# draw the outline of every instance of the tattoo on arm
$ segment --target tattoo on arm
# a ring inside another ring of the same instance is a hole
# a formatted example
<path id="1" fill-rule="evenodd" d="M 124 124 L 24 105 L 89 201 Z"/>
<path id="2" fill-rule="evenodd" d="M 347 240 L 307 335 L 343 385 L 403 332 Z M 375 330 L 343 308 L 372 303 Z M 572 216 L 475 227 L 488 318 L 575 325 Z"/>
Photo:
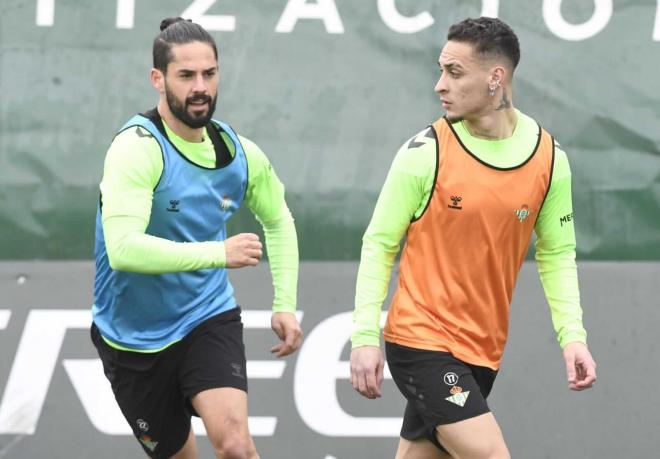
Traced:
<path id="1" fill-rule="evenodd" d="M 502 93 L 502 98 L 499 105 L 496 109 L 496 111 L 500 111 L 506 109 L 511 108 L 511 102 L 508 98 L 507 96 L 506 89 L 503 88 Z"/>

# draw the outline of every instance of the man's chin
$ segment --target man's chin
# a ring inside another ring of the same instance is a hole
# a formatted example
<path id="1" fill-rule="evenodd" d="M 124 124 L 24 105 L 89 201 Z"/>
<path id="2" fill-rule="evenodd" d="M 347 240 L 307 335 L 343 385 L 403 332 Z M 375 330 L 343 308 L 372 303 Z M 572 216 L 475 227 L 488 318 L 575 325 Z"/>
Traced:
<path id="1" fill-rule="evenodd" d="M 189 127 L 194 128 L 200 128 L 206 126 L 210 120 L 211 117 L 208 114 L 208 110 L 194 110 L 196 111 L 189 112 L 186 120 Z"/>
<path id="2" fill-rule="evenodd" d="M 206 105 L 203 106 L 198 108 L 191 107 L 188 109 L 188 113 L 190 117 L 194 119 L 201 118 L 208 115 L 207 114 L 210 108 Z"/>
<path id="3" fill-rule="evenodd" d="M 450 122 L 453 123 L 458 122 L 463 120 L 463 117 L 459 115 L 452 113 L 448 112 L 445 114 L 445 118 Z"/>
<path id="4" fill-rule="evenodd" d="M 199 129 L 204 127 L 208 124 L 209 120 L 208 118 L 204 117 L 205 118 L 191 119 L 187 122 L 183 123 L 185 124 L 189 127 L 193 129 Z"/>

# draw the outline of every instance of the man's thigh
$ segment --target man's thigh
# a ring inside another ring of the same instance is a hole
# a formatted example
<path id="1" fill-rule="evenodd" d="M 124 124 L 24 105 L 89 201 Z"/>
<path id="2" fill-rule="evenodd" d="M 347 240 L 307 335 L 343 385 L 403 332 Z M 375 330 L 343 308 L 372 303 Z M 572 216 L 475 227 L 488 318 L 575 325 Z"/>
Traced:
<path id="1" fill-rule="evenodd" d="M 254 443 L 250 435 L 248 425 L 247 400 L 247 393 L 239 389 L 228 387 L 205 390 L 192 397 L 192 405 L 203 421 L 210 441 L 216 452 L 228 457 L 235 457 L 258 458 Z"/>
<path id="2" fill-rule="evenodd" d="M 436 426 L 436 434 L 439 442 L 454 458 L 467 459 L 480 459 L 484 458 L 495 459 L 511 459 L 500 429 L 492 413 L 489 412 L 479 416 L 450 424 Z"/>
<path id="3" fill-rule="evenodd" d="M 451 459 L 448 453 L 442 451 L 434 444 L 426 438 L 421 438 L 414 440 L 408 440 L 404 438 L 400 438 L 399 444 L 396 454 L 395 459 Z"/>
<path id="4" fill-rule="evenodd" d="M 247 393 L 238 389 L 226 387 L 206 390 L 199 393 L 192 397 L 192 405 L 203 420 L 208 433 L 211 436 L 214 432 L 221 433 L 226 429 L 231 429 L 240 433 L 248 433 Z"/>

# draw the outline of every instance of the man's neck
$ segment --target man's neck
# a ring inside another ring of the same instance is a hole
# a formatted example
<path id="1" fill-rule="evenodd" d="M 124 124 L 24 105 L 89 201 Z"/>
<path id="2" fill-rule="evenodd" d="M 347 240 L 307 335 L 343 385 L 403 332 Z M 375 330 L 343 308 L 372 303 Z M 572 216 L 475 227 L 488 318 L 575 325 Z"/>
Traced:
<path id="1" fill-rule="evenodd" d="M 199 128 L 192 128 L 188 126 L 173 115 L 166 103 L 161 100 L 158 105 L 157 109 L 160 116 L 167 125 L 176 135 L 189 142 L 198 143 L 204 140 L 205 127 Z"/>
<path id="2" fill-rule="evenodd" d="M 470 119 L 464 119 L 463 122 L 466 129 L 474 137 L 490 140 L 499 140 L 511 137 L 515 129 L 518 120 L 518 116 L 514 107 L 511 104 L 510 108 L 496 111 L 491 111 L 486 115 L 481 116 Z"/>

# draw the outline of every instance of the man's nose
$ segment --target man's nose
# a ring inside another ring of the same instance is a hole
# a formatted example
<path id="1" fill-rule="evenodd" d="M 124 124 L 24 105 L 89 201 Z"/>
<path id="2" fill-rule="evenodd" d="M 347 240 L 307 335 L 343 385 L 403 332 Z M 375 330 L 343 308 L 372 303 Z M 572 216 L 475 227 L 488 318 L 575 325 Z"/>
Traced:
<path id="1" fill-rule="evenodd" d="M 444 73 L 439 77 L 439 78 L 434 88 L 435 92 L 441 94 L 446 92 L 447 88 L 446 81 Z"/>
<path id="2" fill-rule="evenodd" d="M 200 74 L 195 78 L 194 83 L 192 90 L 193 92 L 198 93 L 205 93 L 207 89 L 207 86 L 205 81 L 203 75 Z"/>

